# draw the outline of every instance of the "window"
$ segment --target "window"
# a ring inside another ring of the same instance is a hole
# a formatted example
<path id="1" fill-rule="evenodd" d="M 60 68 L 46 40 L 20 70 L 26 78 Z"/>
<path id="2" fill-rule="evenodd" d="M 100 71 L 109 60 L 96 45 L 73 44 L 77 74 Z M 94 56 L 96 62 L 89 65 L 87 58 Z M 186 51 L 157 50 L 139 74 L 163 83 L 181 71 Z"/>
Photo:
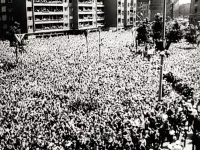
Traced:
<path id="1" fill-rule="evenodd" d="M 13 8 L 8 8 L 8 12 L 12 12 L 13 10 Z"/>
<path id="2" fill-rule="evenodd" d="M 72 0 L 69 0 L 69 3 L 72 3 Z"/>
<path id="3" fill-rule="evenodd" d="M 6 12 L 6 6 L 2 6 L 2 12 Z"/>
<path id="4" fill-rule="evenodd" d="M 196 14 L 198 10 L 196 6 L 195 8 L 195 12 Z"/>
<path id="5" fill-rule="evenodd" d="M 32 20 L 32 17 L 28 17 L 28 20 Z"/>
<path id="6" fill-rule="evenodd" d="M 32 8 L 30 7 L 27 8 L 28 11 L 32 11 Z"/>
<path id="7" fill-rule="evenodd" d="M 13 1 L 12 0 L 8 0 L 8 3 L 12 3 Z"/>
<path id="8" fill-rule="evenodd" d="M 29 31 L 30 30 L 33 29 L 33 26 L 28 26 Z"/>
<path id="9" fill-rule="evenodd" d="M 5 3 L 5 0 L 1 0 L 1 3 Z"/>
<path id="10" fill-rule="evenodd" d="M 7 24 L 4 24 L 3 27 L 3 29 L 7 29 Z"/>
<path id="11" fill-rule="evenodd" d="M 5 15 L 2 16 L 2 21 L 6 21 L 7 20 L 7 16 Z"/>

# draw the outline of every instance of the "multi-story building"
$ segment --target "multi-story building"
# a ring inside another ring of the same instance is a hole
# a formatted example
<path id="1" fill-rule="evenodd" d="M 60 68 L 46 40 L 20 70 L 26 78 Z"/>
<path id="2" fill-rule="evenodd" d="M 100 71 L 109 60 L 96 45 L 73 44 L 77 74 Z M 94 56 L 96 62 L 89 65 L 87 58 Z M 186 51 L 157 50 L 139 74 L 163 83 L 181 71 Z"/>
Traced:
<path id="1" fill-rule="evenodd" d="M 15 21 L 19 22 L 21 26 L 22 30 L 23 33 L 27 33 L 31 35 L 38 35 L 46 33 L 50 34 L 51 33 L 62 33 L 70 29 L 69 23 L 69 5 L 70 1 L 66 0 L 14 0 L 14 15 Z"/>
<path id="2" fill-rule="evenodd" d="M 190 14 L 189 19 L 191 24 L 197 25 L 200 26 L 200 22 L 199 24 L 200 18 L 200 1 L 198 0 L 191 0 L 190 9 Z"/>
<path id="3" fill-rule="evenodd" d="M 136 19 L 136 0 L 106 0 L 104 1 L 105 5 L 105 26 L 108 27 L 113 27 L 119 29 L 117 28 L 122 28 L 126 26 L 129 26 L 134 24 Z"/>
<path id="4" fill-rule="evenodd" d="M 14 18 L 13 20 L 13 4 L 12 2 L 14 1 L 10 0 L 0 0 L 0 37 L 6 36 L 5 35 L 7 31 L 8 31 L 9 27 L 13 22 Z"/>
<path id="5" fill-rule="evenodd" d="M 179 14 L 181 18 L 188 19 L 189 18 L 190 10 L 190 3 L 188 3 L 180 5 L 179 12 Z"/>
<path id="6" fill-rule="evenodd" d="M 125 4 L 124 2 L 125 6 L 125 15 L 124 13 L 125 17 L 123 18 L 125 18 L 124 22 L 124 26 L 129 26 L 136 25 L 136 0 L 125 0 Z"/>
<path id="7" fill-rule="evenodd" d="M 140 21 L 144 20 L 146 18 L 150 18 L 150 12 L 151 14 L 150 9 L 150 2 L 152 1 L 148 0 L 138 0 L 137 3 L 137 20 Z"/>
<path id="8" fill-rule="evenodd" d="M 166 15 L 169 16 L 174 19 L 175 17 L 176 19 L 179 15 L 179 0 L 169 0 L 167 1 L 166 2 Z M 154 20 L 155 13 L 156 14 L 158 13 L 163 14 L 164 0 L 151 0 L 150 7 L 151 12 L 150 15 L 150 20 Z"/>
<path id="9" fill-rule="evenodd" d="M 60 34 L 64 34 L 71 30 L 82 30 L 87 29 L 96 28 L 100 26 L 113 27 L 120 27 L 129 26 L 134 24 L 136 20 L 136 0 L 13 0 L 12 10 L 13 20 L 20 23 L 22 33 L 27 33 L 31 37 L 40 36 Z M 6 12 L 11 10 L 4 7 L 12 0 L 0 0 L 3 5 L 1 5 L 0 17 L 0 21 L 5 21 L 1 25 L 1 29 L 6 28 L 7 24 L 6 23 L 9 13 Z M 7 15 L 5 18 L 5 14 Z"/>
<path id="10" fill-rule="evenodd" d="M 104 5 L 103 0 L 73 0 L 73 29 L 85 29 L 96 28 L 99 26 L 105 25 L 104 24 Z"/>

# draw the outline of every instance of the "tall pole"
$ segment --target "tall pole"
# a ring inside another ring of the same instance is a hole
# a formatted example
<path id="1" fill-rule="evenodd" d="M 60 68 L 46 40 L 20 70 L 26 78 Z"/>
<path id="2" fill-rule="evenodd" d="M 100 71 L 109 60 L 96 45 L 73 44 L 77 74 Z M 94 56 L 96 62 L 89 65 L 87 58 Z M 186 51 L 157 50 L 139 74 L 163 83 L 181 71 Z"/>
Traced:
<path id="1" fill-rule="evenodd" d="M 159 101 L 163 100 L 162 99 L 162 92 L 163 88 L 162 90 L 163 75 L 163 70 L 164 56 L 165 55 L 163 50 L 160 54 L 161 59 L 160 70 L 160 76 L 159 91 Z M 163 47 L 165 50 L 165 44 L 166 46 L 165 42 L 166 44 L 165 33 L 165 27 L 166 13 L 166 0 L 164 0 L 164 4 L 163 15 L 163 31 L 162 29 L 163 34 L 162 32 L 163 38 Z"/>
<path id="2" fill-rule="evenodd" d="M 99 62 L 101 62 L 101 27 L 99 25 L 98 29 L 99 35 Z"/>

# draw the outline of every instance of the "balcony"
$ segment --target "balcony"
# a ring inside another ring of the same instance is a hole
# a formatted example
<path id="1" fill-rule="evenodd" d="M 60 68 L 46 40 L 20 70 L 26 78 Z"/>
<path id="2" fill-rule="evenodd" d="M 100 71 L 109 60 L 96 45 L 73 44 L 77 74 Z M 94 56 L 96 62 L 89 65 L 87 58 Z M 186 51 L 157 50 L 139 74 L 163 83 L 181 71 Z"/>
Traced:
<path id="1" fill-rule="evenodd" d="M 61 0 L 35 0 L 34 3 L 37 4 L 63 4 L 63 1 Z"/>
<path id="2" fill-rule="evenodd" d="M 55 12 L 51 11 L 53 12 L 49 11 L 48 12 L 42 11 L 44 12 L 40 11 L 42 12 L 35 12 L 35 15 L 56 15 L 63 14 L 63 12 L 61 11 Z"/>
<path id="3" fill-rule="evenodd" d="M 80 13 L 78 14 L 92 14 L 93 13 L 92 9 L 88 8 L 81 8 L 83 9 L 79 8 L 78 12 Z"/>
<path id="4" fill-rule="evenodd" d="M 52 25 L 47 26 L 43 25 L 42 26 L 40 25 L 38 25 L 36 26 L 36 33 L 38 33 L 51 32 L 62 31 L 66 30 L 63 25 L 56 25 L 58 26 L 54 25 L 50 26 Z M 37 26 L 41 26 L 40 27 L 37 27 Z"/>
<path id="5" fill-rule="evenodd" d="M 79 29 L 83 29 L 82 30 L 87 29 L 91 29 L 98 28 L 96 26 L 92 25 L 84 25 L 86 26 L 82 25 L 79 25 Z"/>
<path id="6" fill-rule="evenodd" d="M 104 14 L 104 11 L 101 9 L 97 9 L 97 14 Z"/>
<path id="7" fill-rule="evenodd" d="M 63 20 L 35 20 L 35 24 L 49 24 L 52 23 L 50 24 L 57 23 L 63 23 L 65 21 Z"/>
<path id="8" fill-rule="evenodd" d="M 79 22 L 93 22 L 93 17 L 92 19 L 90 18 L 86 19 L 79 19 Z"/>
<path id="9" fill-rule="evenodd" d="M 97 7 L 104 7 L 104 6 L 103 2 L 97 2 Z"/>
<path id="10" fill-rule="evenodd" d="M 87 0 L 89 1 L 78 1 L 78 6 L 92 6 L 93 2 L 92 4 L 92 1 L 91 1 Z"/>
<path id="11" fill-rule="evenodd" d="M 84 12 L 82 11 L 77 12 L 80 14 L 93 14 L 93 12 L 91 11 Z"/>
<path id="12" fill-rule="evenodd" d="M 63 4 L 59 4 L 51 3 L 34 3 L 34 6 L 63 6 Z"/>

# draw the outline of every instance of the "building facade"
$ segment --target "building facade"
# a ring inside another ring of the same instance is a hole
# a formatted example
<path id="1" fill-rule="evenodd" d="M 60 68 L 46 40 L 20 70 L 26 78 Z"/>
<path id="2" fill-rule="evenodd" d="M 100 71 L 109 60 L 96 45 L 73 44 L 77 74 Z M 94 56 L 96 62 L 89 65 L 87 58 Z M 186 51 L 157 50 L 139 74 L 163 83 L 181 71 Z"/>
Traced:
<path id="1" fill-rule="evenodd" d="M 80 30 L 97 28 L 100 26 L 111 27 L 115 27 L 119 28 L 135 24 L 136 20 L 136 0 L 12 0 L 12 20 L 20 23 L 22 33 L 26 33 L 30 36 L 38 36 L 58 34 L 64 34 L 71 30 Z M 1 15 L 0 20 L 4 21 L 1 25 L 1 29 L 6 28 L 6 22 L 9 15 L 8 10 L 5 6 L 7 7 L 10 0 L 0 0 L 2 4 L 0 13 Z M 5 19 L 5 14 L 7 15 Z"/>
<path id="2" fill-rule="evenodd" d="M 13 17 L 13 1 L 11 0 L 0 0 L 0 37 L 4 37 L 5 36 L 7 31 L 8 31 L 9 27 L 13 22 L 14 18 Z"/>
<path id="3" fill-rule="evenodd" d="M 151 11 L 150 10 L 150 2 L 152 1 L 148 0 L 138 0 L 137 3 L 137 21 L 141 21 L 145 19 L 146 18 L 150 18 Z"/>
<path id="4" fill-rule="evenodd" d="M 170 0 L 166 1 L 166 16 L 168 16 L 173 19 L 178 18 L 179 16 L 179 0 Z M 154 19 L 155 14 L 159 13 L 162 14 L 163 14 L 164 2 L 164 0 L 151 0 L 150 5 L 150 9 L 151 11 L 150 16 L 150 20 L 153 21 Z"/>
<path id="5" fill-rule="evenodd" d="M 198 0 L 191 0 L 190 9 L 189 21 L 190 23 L 195 25 L 200 26 L 199 22 L 200 20 L 200 1 Z"/>
<path id="6" fill-rule="evenodd" d="M 188 3 L 180 5 L 179 11 L 179 15 L 181 18 L 188 19 L 189 18 L 190 10 L 190 3 Z"/>
<path id="7" fill-rule="evenodd" d="M 131 26 L 135 24 L 136 20 L 136 0 L 106 0 L 104 1 L 105 5 L 105 26 L 107 27 L 122 28 L 127 26 Z"/>
<path id="8" fill-rule="evenodd" d="M 85 29 L 96 28 L 99 26 L 103 26 L 104 24 L 104 18 L 105 20 L 104 13 L 104 4 L 102 0 L 86 0 L 88 1 L 82 0 L 73 0 L 73 4 L 72 2 L 73 8 L 73 29 Z"/>
<path id="9" fill-rule="evenodd" d="M 47 34 L 57 32 L 57 33 L 69 30 L 70 29 L 70 25 L 69 16 L 70 18 L 69 11 L 69 5 L 70 1 L 66 0 L 14 0 L 14 17 L 15 21 L 19 22 L 21 26 L 22 32 L 23 33 L 27 33 L 30 35 L 36 34 L 37 35 Z"/>

